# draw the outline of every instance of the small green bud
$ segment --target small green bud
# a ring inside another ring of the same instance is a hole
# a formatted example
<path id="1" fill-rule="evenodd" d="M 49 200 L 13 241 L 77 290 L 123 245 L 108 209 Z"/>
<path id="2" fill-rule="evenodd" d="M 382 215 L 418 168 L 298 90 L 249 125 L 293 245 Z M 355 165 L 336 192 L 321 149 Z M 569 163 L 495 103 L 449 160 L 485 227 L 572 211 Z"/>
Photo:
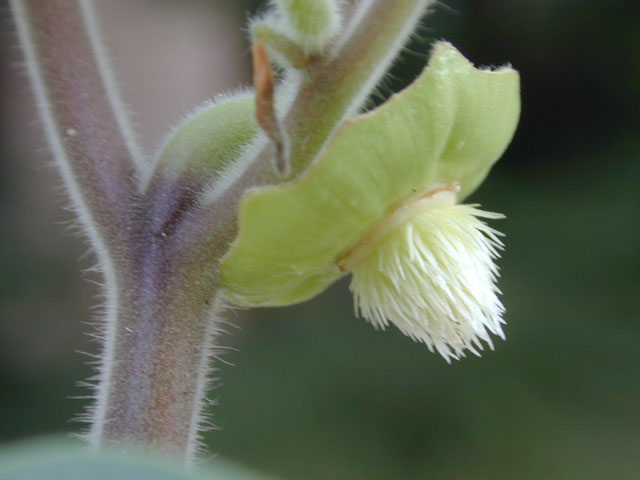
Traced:
<path id="1" fill-rule="evenodd" d="M 336 0 L 275 0 L 276 7 L 284 16 L 284 33 L 296 41 L 302 48 L 305 53 L 309 54 L 321 52 L 330 42 L 338 30 L 340 25 L 339 9 Z"/>
<path id="2" fill-rule="evenodd" d="M 256 134 L 258 129 L 255 117 L 255 99 L 252 91 L 231 96 L 223 96 L 218 100 L 208 102 L 199 107 L 175 128 L 162 148 L 154 170 L 154 175 L 174 176 L 180 174 L 196 177 L 204 181 L 209 180 L 226 168 L 240 153 Z"/>

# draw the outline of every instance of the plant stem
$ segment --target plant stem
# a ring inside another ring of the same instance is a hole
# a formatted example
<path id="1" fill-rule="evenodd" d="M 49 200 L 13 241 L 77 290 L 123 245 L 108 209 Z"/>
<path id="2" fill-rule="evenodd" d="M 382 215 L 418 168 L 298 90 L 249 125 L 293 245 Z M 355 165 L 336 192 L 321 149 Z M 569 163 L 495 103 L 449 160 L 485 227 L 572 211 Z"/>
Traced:
<path id="1" fill-rule="evenodd" d="M 107 244 L 115 245 L 128 224 L 131 206 L 137 191 L 135 180 L 141 162 L 110 80 L 105 71 L 105 62 L 98 59 L 95 43 L 95 31 L 92 36 L 86 27 L 89 3 L 72 0 L 11 0 L 21 42 L 25 50 L 26 63 L 48 139 L 75 208 L 88 229 L 98 230 L 89 234 L 104 237 Z"/>
<path id="2" fill-rule="evenodd" d="M 216 324 L 212 319 L 216 283 L 210 272 L 210 266 L 187 260 L 188 256 L 175 239 L 172 220 L 181 212 L 186 187 L 164 183 L 146 197 L 138 193 L 138 179 L 145 167 L 133 141 L 96 33 L 90 1 L 82 0 L 12 0 L 12 6 L 28 68 L 49 142 L 80 220 L 97 254 L 100 268 L 105 278 L 106 311 L 98 336 L 102 342 L 94 404 L 87 415 L 92 427 L 87 437 L 94 446 L 110 444 L 121 450 L 142 447 L 189 461 L 193 456 L 206 386 L 208 357 Z"/>
<path id="3" fill-rule="evenodd" d="M 291 142 L 292 176 L 300 174 L 317 155 L 331 135 L 344 119 L 356 113 L 385 73 L 421 17 L 430 1 L 424 0 L 370 0 L 361 2 L 354 13 L 355 17 L 337 43 L 335 51 L 327 60 L 310 65 L 307 76 L 284 120 L 286 129 Z"/>
<path id="4" fill-rule="evenodd" d="M 175 242 L 175 236 L 154 229 L 152 221 L 141 234 L 144 240 L 140 244 L 136 261 L 132 266 L 135 275 L 129 280 L 130 290 L 123 293 L 121 303 L 123 313 L 116 324 L 111 372 L 111 378 L 102 380 L 107 386 L 103 409 L 94 419 L 95 443 L 101 443 L 142 447 L 190 462 L 197 446 L 197 431 L 201 423 L 201 414 L 207 382 L 208 364 L 216 324 L 212 317 L 215 300 L 215 280 L 210 277 L 208 266 L 185 263 L 180 244 Z"/>

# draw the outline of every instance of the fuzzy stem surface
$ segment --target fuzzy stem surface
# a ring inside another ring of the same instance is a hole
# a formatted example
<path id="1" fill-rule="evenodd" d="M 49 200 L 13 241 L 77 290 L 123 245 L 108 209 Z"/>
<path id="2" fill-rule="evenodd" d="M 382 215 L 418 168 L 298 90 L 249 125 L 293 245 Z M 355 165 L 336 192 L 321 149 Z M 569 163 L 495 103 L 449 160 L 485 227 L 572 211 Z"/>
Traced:
<path id="1" fill-rule="evenodd" d="M 190 462 L 196 449 L 198 429 L 202 427 L 209 358 L 216 326 L 212 317 L 216 286 L 215 275 L 208 266 L 193 259 L 199 252 L 187 252 L 175 238 L 176 219 L 190 202 L 189 187 L 166 181 L 156 185 L 146 196 L 139 193 L 138 180 L 146 167 L 134 141 L 97 34 L 91 3 L 86 0 L 12 0 L 11 4 L 26 62 L 47 137 L 75 209 L 96 253 L 105 282 L 106 308 L 98 334 L 101 344 L 94 403 L 86 416 L 91 425 L 87 440 L 95 446 L 109 445 L 123 451 L 140 448 Z"/>
<path id="2" fill-rule="evenodd" d="M 47 137 L 77 213 L 92 237 L 99 236 L 108 244 L 115 246 L 121 242 L 117 239 L 128 229 L 131 207 L 137 191 L 135 180 L 141 162 L 120 108 L 112 83 L 105 73 L 105 62 L 100 61 L 95 43 L 97 33 L 88 29 L 91 6 L 88 2 L 72 0 L 11 0 L 20 38 L 25 54 L 27 67 Z"/>
<path id="3" fill-rule="evenodd" d="M 217 323 L 214 317 L 216 301 L 216 283 L 208 265 L 199 264 L 184 254 L 180 243 L 167 225 L 157 225 L 152 217 L 140 234 L 144 240 L 140 242 L 132 268 L 134 272 L 128 282 L 129 288 L 121 294 L 121 317 L 116 322 L 110 378 L 101 380 L 104 387 L 101 409 L 97 411 L 94 420 L 94 443 L 123 449 L 134 447 L 150 450 L 190 464 L 198 447 L 198 433 L 203 427 L 203 412 L 210 368 L 209 361 L 212 353 Z"/>

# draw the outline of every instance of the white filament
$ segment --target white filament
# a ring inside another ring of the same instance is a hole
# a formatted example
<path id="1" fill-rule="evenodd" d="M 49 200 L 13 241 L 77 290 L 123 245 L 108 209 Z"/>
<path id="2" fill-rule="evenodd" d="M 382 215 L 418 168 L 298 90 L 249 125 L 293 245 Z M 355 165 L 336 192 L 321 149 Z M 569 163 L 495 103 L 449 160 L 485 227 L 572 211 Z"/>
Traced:
<path id="1" fill-rule="evenodd" d="M 499 275 L 494 261 L 503 245 L 499 237 L 500 233 L 487 226 L 480 218 L 499 219 L 504 215 L 485 212 L 472 205 L 439 205 L 420 211 L 387 234 L 369 253 L 355 264 L 348 264 L 353 274 L 350 288 L 354 294 L 356 312 L 377 327 L 384 329 L 391 321 L 405 334 L 417 341 L 425 343 L 431 351 L 437 351 L 449 362 L 451 358 L 459 359 L 467 349 L 475 354 L 483 348 L 481 339 L 493 349 L 490 333 L 505 338 L 502 329 L 504 308 L 497 296 L 500 292 L 495 283 Z"/>

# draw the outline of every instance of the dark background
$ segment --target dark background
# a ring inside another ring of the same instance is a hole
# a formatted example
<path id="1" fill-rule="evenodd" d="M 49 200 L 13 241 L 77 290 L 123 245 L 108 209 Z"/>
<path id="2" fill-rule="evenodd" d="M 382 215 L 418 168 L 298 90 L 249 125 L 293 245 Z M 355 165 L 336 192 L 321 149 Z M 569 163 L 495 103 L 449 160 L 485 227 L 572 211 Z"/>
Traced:
<path id="1" fill-rule="evenodd" d="M 511 64 L 522 73 L 522 119 L 512 145 L 471 200 L 509 217 L 496 226 L 507 234 L 500 285 L 507 310 L 507 340 L 496 343 L 496 350 L 449 365 L 396 331 L 377 332 L 354 314 L 345 281 L 310 302 L 293 308 L 230 312 L 227 316 L 232 324 L 220 342 L 228 348 L 218 363 L 214 423 L 221 428 L 206 435 L 212 452 L 284 478 L 317 479 L 640 479 L 640 130 L 640 6 L 632 0 L 447 0 L 430 15 L 380 90 L 379 99 L 406 84 L 422 68 L 433 39 L 449 39 L 478 66 Z M 79 272 L 92 264 L 83 242 L 66 227 L 71 218 L 42 139 L 5 1 L 0 3 L 0 123 L 0 443 L 50 432 L 76 431 L 82 427 L 70 421 L 86 402 L 68 398 L 87 393 L 75 384 L 91 373 L 79 351 L 95 351 L 87 335 L 98 288 Z M 151 152 L 171 124 L 200 100 L 249 80 L 248 47 L 241 29 L 258 2 L 114 0 L 99 2 L 104 32 L 126 98 L 136 112 L 144 146 Z"/>

